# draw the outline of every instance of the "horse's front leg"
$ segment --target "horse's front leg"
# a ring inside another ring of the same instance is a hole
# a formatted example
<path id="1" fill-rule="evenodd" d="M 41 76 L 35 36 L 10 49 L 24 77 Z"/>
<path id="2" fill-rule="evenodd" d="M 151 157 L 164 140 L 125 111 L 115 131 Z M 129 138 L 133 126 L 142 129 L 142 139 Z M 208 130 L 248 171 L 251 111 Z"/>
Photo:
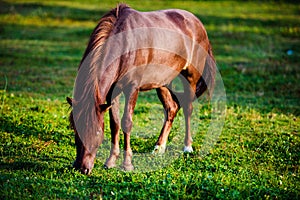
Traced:
<path id="1" fill-rule="evenodd" d="M 125 91 L 125 104 L 124 113 L 122 119 L 122 128 L 124 135 L 124 156 L 123 167 L 125 171 L 131 171 L 135 168 L 132 164 L 132 151 L 130 145 L 130 133 L 133 125 L 132 118 L 138 95 L 138 90 L 137 90 L 133 88 L 128 91 Z"/>
<path id="2" fill-rule="evenodd" d="M 106 160 L 105 165 L 106 168 L 112 168 L 116 166 L 116 161 L 118 158 L 120 153 L 119 144 L 119 134 L 120 126 L 119 107 L 119 97 L 116 97 L 113 103 L 112 107 L 109 111 L 110 119 L 111 139 L 111 149 L 109 158 Z"/>

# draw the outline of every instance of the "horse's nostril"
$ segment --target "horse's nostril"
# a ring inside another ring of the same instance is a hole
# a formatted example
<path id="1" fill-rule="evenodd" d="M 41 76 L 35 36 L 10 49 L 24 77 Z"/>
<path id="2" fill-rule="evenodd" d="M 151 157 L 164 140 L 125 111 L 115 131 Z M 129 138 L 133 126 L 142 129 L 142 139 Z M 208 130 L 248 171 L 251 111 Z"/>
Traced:
<path id="1" fill-rule="evenodd" d="M 90 170 L 86 168 L 87 169 L 82 169 L 82 173 L 86 175 L 89 175 L 90 171 Z"/>

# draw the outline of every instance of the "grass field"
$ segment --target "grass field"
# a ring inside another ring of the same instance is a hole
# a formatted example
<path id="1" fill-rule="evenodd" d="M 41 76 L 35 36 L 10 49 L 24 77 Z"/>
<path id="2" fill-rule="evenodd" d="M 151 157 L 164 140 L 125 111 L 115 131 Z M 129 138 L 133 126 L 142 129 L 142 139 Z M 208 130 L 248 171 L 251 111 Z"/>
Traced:
<path id="1" fill-rule="evenodd" d="M 0 1 L 0 177 L 0 199 L 90 199 L 273 199 L 300 199 L 300 140 L 299 136 L 300 122 L 300 63 L 300 5 L 291 3 L 206 1 L 167 1 L 149 0 L 142 1 L 125 1 L 133 8 L 144 11 L 171 8 L 188 9 L 203 21 L 213 46 L 216 60 L 225 85 L 227 97 L 227 113 L 224 127 L 217 143 L 207 156 L 200 158 L 196 154 L 181 155 L 170 164 L 154 171 L 135 173 L 126 173 L 118 169 L 105 170 L 101 158 L 97 159 L 91 176 L 85 176 L 71 168 L 75 153 L 73 133 L 68 124 L 69 107 L 65 101 L 65 96 L 71 96 L 77 69 L 90 34 L 100 17 L 116 5 L 116 1 L 77 0 L 73 1 L 11 0 L 13 1 Z M 135 115 L 135 131 L 158 134 L 161 121 L 152 121 L 159 116 L 163 116 L 161 107 L 155 93 L 141 93 Z M 134 153 L 152 151 L 157 136 L 143 140 L 132 140 Z M 201 136 L 207 129 L 210 119 L 207 107 L 203 106 L 201 117 L 202 122 L 199 139 L 195 139 L 194 148 L 198 151 L 201 147 Z M 180 134 L 180 124 L 175 124 L 170 136 Z M 110 134 L 106 116 L 106 138 Z M 180 113 L 177 122 L 183 117 Z"/>

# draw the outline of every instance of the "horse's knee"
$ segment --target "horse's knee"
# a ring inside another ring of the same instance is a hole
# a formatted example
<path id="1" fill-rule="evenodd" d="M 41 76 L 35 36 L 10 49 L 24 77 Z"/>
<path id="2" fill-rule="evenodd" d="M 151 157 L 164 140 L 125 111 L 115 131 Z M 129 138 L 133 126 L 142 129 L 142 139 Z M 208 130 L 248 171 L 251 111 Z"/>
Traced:
<path id="1" fill-rule="evenodd" d="M 123 117 L 122 120 L 121 125 L 123 132 L 128 133 L 131 131 L 133 123 L 132 124 L 132 119 L 131 119 L 128 117 Z"/>
<path id="2" fill-rule="evenodd" d="M 179 109 L 179 106 L 175 103 L 172 104 L 172 106 L 171 104 L 167 110 L 167 121 L 173 122 L 174 119 Z"/>
<path id="3" fill-rule="evenodd" d="M 183 110 L 185 115 L 190 116 L 191 115 L 193 111 L 193 107 L 192 103 L 189 103 L 183 106 Z"/>

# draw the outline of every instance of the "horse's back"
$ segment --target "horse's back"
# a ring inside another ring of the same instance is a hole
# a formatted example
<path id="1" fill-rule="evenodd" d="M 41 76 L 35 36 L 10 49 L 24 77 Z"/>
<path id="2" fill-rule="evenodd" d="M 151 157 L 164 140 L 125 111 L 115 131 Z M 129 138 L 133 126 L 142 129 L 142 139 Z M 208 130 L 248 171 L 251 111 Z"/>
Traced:
<path id="1" fill-rule="evenodd" d="M 123 55 L 115 62 L 118 69 L 118 80 L 123 76 L 124 83 L 121 85 L 126 85 L 125 82 L 131 82 L 133 81 L 138 83 L 136 87 L 145 90 L 151 89 L 166 85 L 169 83 L 184 70 L 188 73 L 194 73 L 198 74 L 195 81 L 197 82 L 204 68 L 203 55 L 206 56 L 209 48 L 209 43 L 206 31 L 202 23 L 196 16 L 189 12 L 184 10 L 174 9 L 146 12 L 140 12 L 128 7 L 126 7 L 119 11 L 118 17 L 111 35 L 118 35 L 109 46 L 118 47 L 107 50 L 111 52 L 107 55 L 118 54 Z M 122 53 L 116 53 L 120 48 Z M 110 67 L 106 71 L 112 71 Z M 193 66 L 189 71 L 189 66 Z"/>
<path id="2" fill-rule="evenodd" d="M 199 19 L 193 14 L 187 11 L 178 9 L 173 9 L 154 11 L 146 12 L 142 12 L 129 8 L 123 10 L 121 15 L 119 16 L 120 18 L 115 26 L 116 28 L 114 32 L 115 34 L 124 31 L 140 28 L 156 28 L 172 30 L 185 35 L 198 42 L 198 43 L 202 43 L 207 41 L 207 34 L 205 29 L 203 25 Z"/>

